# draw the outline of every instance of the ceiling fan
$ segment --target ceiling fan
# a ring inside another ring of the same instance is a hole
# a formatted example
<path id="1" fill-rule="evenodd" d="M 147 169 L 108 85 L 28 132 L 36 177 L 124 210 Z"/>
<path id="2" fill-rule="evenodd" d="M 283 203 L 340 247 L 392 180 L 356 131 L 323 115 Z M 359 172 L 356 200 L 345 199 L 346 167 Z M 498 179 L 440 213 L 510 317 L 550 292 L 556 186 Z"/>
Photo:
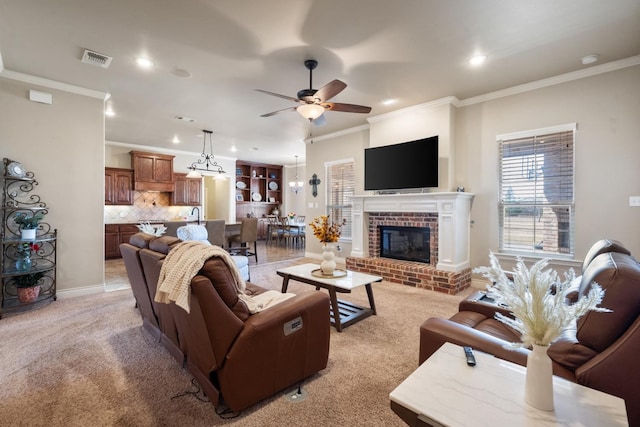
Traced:
<path id="1" fill-rule="evenodd" d="M 328 101 L 345 89 L 347 85 L 343 82 L 337 79 L 330 82 L 319 89 L 313 89 L 312 80 L 312 73 L 319 63 L 315 60 L 309 59 L 304 62 L 305 67 L 309 70 L 310 75 L 309 82 L 309 89 L 303 89 L 297 92 L 297 98 L 279 94 L 264 90 L 256 89 L 259 92 L 289 100 L 299 104 L 298 106 L 275 111 L 260 116 L 263 117 L 269 117 L 283 112 L 292 111 L 296 111 L 311 122 L 321 125 L 324 121 L 323 113 L 327 110 L 342 112 L 361 113 L 369 113 L 372 107 L 352 104 L 329 102 Z"/>

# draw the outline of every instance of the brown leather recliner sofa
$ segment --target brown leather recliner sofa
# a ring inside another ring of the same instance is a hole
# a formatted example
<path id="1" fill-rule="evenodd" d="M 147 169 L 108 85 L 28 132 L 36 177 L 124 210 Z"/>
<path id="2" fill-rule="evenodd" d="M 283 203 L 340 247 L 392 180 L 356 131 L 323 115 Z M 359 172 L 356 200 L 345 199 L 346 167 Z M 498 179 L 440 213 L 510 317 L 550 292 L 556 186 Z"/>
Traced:
<path id="1" fill-rule="evenodd" d="M 554 374 L 588 387 L 620 397 L 625 400 L 630 426 L 640 426 L 640 371 L 637 364 L 640 356 L 640 264 L 620 242 L 604 240 L 595 244 L 588 253 L 583 264 L 582 276 L 576 280 L 576 291 L 571 298 L 575 300 L 588 292 L 594 280 L 606 291 L 601 306 L 611 309 L 611 313 L 589 312 L 577 321 L 576 328 L 565 332 L 562 337 L 550 345 L 548 354 L 552 360 Z M 528 349 L 509 350 L 504 346 L 511 342 L 520 342 L 520 335 L 515 331 L 494 318 L 496 311 L 510 316 L 509 311 L 486 300 L 486 292 L 476 292 L 460 303 L 458 312 L 448 319 L 438 318 L 429 318 L 420 326 L 420 345 L 419 364 L 424 363 L 445 341 L 473 348 L 526 367 Z"/>
<path id="2" fill-rule="evenodd" d="M 143 324 L 194 377 L 214 405 L 224 402 L 231 410 L 238 412 L 276 393 L 301 382 L 327 366 L 330 334 L 329 301 L 327 294 L 311 292 L 298 295 L 252 315 L 245 304 L 238 297 L 231 271 L 221 258 L 211 257 L 191 282 L 191 301 L 189 314 L 175 303 L 163 304 L 154 301 L 160 269 L 166 255 L 180 239 L 167 236 L 158 238 L 138 233 L 120 247 L 135 299 L 143 320 Z M 267 290 L 247 281 L 246 294 L 259 294 Z"/>

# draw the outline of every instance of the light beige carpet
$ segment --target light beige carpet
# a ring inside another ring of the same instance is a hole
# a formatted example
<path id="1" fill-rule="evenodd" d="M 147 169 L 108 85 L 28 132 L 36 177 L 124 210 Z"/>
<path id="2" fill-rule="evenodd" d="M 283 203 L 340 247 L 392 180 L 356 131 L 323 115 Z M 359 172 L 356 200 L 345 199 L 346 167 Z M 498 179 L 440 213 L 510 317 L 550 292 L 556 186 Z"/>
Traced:
<path id="1" fill-rule="evenodd" d="M 190 375 L 144 330 L 130 290 L 126 290 L 57 301 L 37 310 L 3 318 L 0 322 L 0 425 L 15 426 L 208 426 L 219 425 L 252 426 L 318 426 L 341 425 L 368 426 L 399 426 L 404 425 L 389 408 L 388 394 L 417 367 L 420 323 L 430 316 L 451 316 L 463 295 L 451 296 L 386 282 L 373 284 L 378 314 L 353 325 L 338 333 L 332 328 L 330 353 L 328 367 L 305 382 L 303 386 L 309 397 L 302 402 L 292 402 L 280 393 L 242 412 L 236 419 L 224 420 L 219 417 L 210 403 L 198 401 L 193 395 L 171 398 L 189 390 L 194 390 Z M 301 259 L 252 267 L 252 282 L 280 290 L 281 278 L 274 273 L 277 268 L 305 261 Z M 343 297 L 359 304 L 367 304 L 365 289 L 359 289 Z M 316 292 L 311 286 L 292 282 L 289 292 Z"/>

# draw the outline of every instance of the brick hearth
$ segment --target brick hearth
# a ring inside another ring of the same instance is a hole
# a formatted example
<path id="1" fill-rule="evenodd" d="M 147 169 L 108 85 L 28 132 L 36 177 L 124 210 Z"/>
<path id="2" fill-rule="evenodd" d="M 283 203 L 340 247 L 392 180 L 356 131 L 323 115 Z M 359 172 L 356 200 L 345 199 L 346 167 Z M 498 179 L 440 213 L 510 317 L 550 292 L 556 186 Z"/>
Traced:
<path id="1" fill-rule="evenodd" d="M 347 269 L 380 276 L 388 281 L 405 285 L 432 290 L 449 294 L 455 294 L 469 287 L 471 283 L 471 269 L 469 268 L 459 272 L 449 272 L 438 270 L 430 264 L 382 258 L 364 258 L 346 257 L 346 263 Z"/>

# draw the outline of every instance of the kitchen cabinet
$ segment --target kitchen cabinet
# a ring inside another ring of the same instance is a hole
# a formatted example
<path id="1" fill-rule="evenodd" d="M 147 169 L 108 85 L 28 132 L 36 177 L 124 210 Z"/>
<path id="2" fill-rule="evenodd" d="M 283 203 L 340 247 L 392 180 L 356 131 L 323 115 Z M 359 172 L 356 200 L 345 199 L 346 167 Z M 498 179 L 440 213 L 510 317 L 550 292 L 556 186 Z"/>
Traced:
<path id="1" fill-rule="evenodd" d="M 162 154 L 136 151 L 131 151 L 131 161 L 133 172 L 134 190 L 141 191 L 150 191 L 173 192 L 175 188 L 173 173 L 173 160 L 175 156 Z"/>
<path id="2" fill-rule="evenodd" d="M 113 168 L 105 168 L 105 205 L 133 205 L 132 187 L 133 175 L 133 171 L 129 169 Z"/>
<path id="3" fill-rule="evenodd" d="M 201 206 L 202 178 L 187 178 L 187 174 L 179 173 L 174 173 L 175 191 L 172 193 L 171 204 L 175 206 Z"/>
<path id="4" fill-rule="evenodd" d="M 105 259 L 120 258 L 119 245 L 120 241 L 119 232 L 119 226 L 116 224 L 105 224 Z"/>
<path id="5" fill-rule="evenodd" d="M 131 236 L 139 232 L 138 223 L 132 224 L 133 223 L 105 224 L 104 230 L 105 252 L 105 259 L 110 259 L 121 258 L 119 247 L 121 243 L 128 243 Z M 149 223 L 153 224 L 162 225 L 161 221 L 156 222 L 152 221 Z"/>

